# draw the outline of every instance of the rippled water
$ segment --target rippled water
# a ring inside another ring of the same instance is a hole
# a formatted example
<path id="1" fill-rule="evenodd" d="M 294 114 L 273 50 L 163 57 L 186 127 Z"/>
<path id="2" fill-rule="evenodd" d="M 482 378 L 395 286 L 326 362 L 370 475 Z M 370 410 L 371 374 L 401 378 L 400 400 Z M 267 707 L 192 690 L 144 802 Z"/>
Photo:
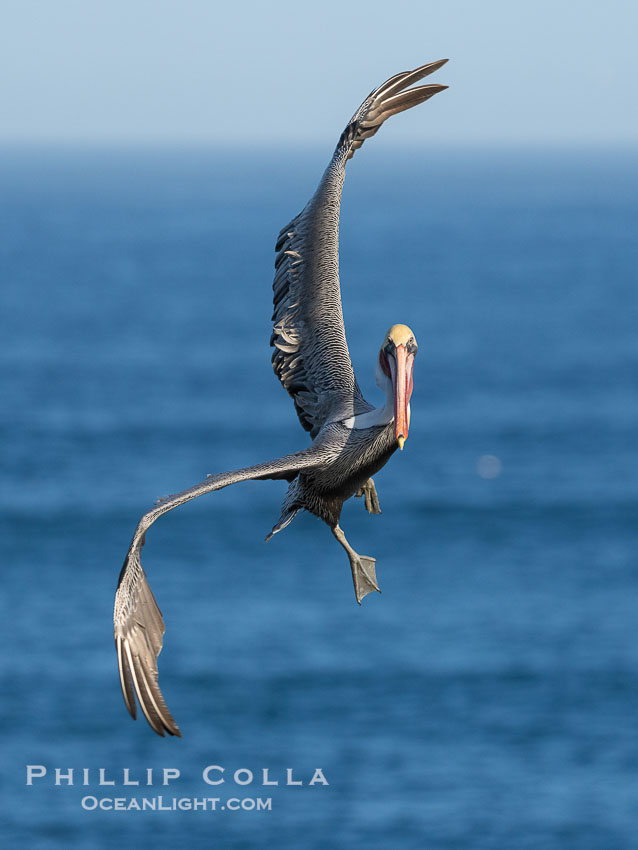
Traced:
<path id="1" fill-rule="evenodd" d="M 201 480 L 205 474 L 257 462 L 307 445 L 289 400 L 271 373 L 268 343 L 274 236 L 313 191 L 326 152 L 300 155 L 6 152 L 0 166 L 2 559 L 4 588 L 1 723 L 5 845 L 35 848 L 203 847 L 236 848 L 542 848 L 634 848 L 638 824 L 638 679 L 637 284 L 638 164 L 631 156 L 447 153 L 413 150 L 394 158 L 380 148 L 361 153 L 349 167 L 342 222 L 342 296 L 353 360 L 366 394 L 376 400 L 372 366 L 383 332 L 393 321 L 408 321 L 419 337 L 410 439 L 376 479 L 384 516 L 368 517 L 358 500 L 346 506 L 342 524 L 356 549 L 376 556 L 382 593 L 356 607 L 347 560 L 325 526 L 306 514 L 266 546 L 262 539 L 277 518 L 285 483 L 253 481 L 212 495 L 163 517 L 149 535 L 143 560 L 168 625 L 159 677 L 184 739 L 159 739 L 142 720 L 130 721 L 121 699 L 112 642 L 111 609 L 117 575 L 136 521 L 155 498 Z M 273 811 L 85 811 L 82 798 L 271 798 Z M 287 767 L 306 784 L 319 766 L 330 785 L 285 786 Z M 207 765 L 225 766 L 225 785 L 206 786 L 201 773 Z M 138 780 L 154 767 L 154 786 L 123 787 L 123 768 Z M 54 786 L 54 768 L 75 768 L 75 786 Z M 26 786 L 27 764 L 46 765 L 50 776 Z M 252 785 L 234 785 L 231 774 L 241 767 L 255 772 Z M 180 769 L 181 779 L 161 787 L 161 768 Z M 116 786 L 98 786 L 99 767 Z M 261 769 L 280 785 L 263 787 Z"/>

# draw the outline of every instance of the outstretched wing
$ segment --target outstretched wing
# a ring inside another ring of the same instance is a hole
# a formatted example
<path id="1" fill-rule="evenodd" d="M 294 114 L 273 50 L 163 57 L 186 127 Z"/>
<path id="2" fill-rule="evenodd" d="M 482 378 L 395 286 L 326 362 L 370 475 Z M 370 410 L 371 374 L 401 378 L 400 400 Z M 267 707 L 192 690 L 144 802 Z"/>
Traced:
<path id="1" fill-rule="evenodd" d="M 301 213 L 280 232 L 276 245 L 276 272 L 273 285 L 274 303 L 272 345 L 275 349 L 272 358 L 274 371 L 293 399 L 302 425 L 314 437 L 325 422 L 352 416 L 373 409 L 364 399 L 355 377 L 346 340 L 341 303 L 338 262 L 339 212 L 346 163 L 365 140 L 375 134 L 388 117 L 423 102 L 448 87 L 443 85 L 427 85 L 409 89 L 411 85 L 440 68 L 448 60 L 441 60 L 396 75 L 371 92 L 342 133 L 332 158 L 313 197 Z"/>
<path id="2" fill-rule="evenodd" d="M 158 683 L 157 659 L 162 647 L 162 640 L 165 630 L 163 618 L 141 564 L 141 552 L 147 530 L 163 514 L 197 497 L 244 480 L 275 479 L 293 480 L 301 470 L 307 470 L 319 462 L 322 449 L 317 446 L 311 446 L 304 451 L 286 456 L 274 461 L 231 472 L 210 476 L 204 481 L 176 495 L 159 500 L 155 507 L 143 516 L 136 529 L 119 578 L 114 607 L 114 631 L 121 687 L 125 702 L 131 717 L 136 718 L 136 696 L 151 727 L 160 735 L 168 734 L 181 736 L 179 729 L 166 705 Z"/>

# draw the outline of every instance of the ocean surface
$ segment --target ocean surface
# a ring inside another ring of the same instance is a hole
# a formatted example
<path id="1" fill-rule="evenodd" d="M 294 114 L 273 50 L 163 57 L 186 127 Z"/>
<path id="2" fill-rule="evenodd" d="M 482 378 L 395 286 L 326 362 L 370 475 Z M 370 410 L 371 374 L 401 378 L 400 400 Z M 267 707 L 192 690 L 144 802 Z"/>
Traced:
<path id="1" fill-rule="evenodd" d="M 375 556 L 382 593 L 355 604 L 348 561 L 326 526 L 305 513 L 267 545 L 263 539 L 279 515 L 285 482 L 249 482 L 206 496 L 163 517 L 149 534 L 142 559 L 167 624 L 159 681 L 184 737 L 162 739 L 125 711 L 118 683 L 111 617 L 116 580 L 136 522 L 157 497 L 183 489 L 212 473 L 265 460 L 308 445 L 290 400 L 271 372 L 269 346 L 274 237 L 312 194 L 330 151 L 5 151 L 0 159 L 0 481 L 2 592 L 0 679 L 2 846 L 34 850 L 145 847 L 410 850 L 623 850 L 638 844 L 638 158 L 623 153 L 393 149 L 375 142 L 350 163 L 343 202 L 341 268 L 344 313 L 352 357 L 365 394 L 377 403 L 373 364 L 385 329 L 394 322 L 409 322 L 419 341 L 409 440 L 376 478 L 383 516 L 367 516 L 359 499 L 346 504 L 341 524 L 357 551 Z M 162 797 L 165 808 L 180 800 L 219 798 L 215 810 L 104 810 L 110 801 Z M 201 775 L 211 764 L 224 768 L 224 784 L 208 786 Z M 42 765 L 48 773 L 27 786 L 27 765 Z M 162 769 L 180 770 L 180 778 L 162 786 Z M 251 770 L 253 783 L 237 784 L 234 772 Z"/>

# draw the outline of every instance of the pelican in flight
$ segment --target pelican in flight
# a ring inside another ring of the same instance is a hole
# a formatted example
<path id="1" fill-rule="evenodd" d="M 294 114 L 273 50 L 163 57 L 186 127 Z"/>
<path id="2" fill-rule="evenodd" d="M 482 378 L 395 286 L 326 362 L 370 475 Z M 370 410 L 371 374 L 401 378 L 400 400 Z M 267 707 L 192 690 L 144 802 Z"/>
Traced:
<path id="1" fill-rule="evenodd" d="M 370 93 L 346 126 L 316 191 L 304 209 L 280 232 L 276 245 L 272 347 L 273 370 L 292 398 L 301 424 L 313 440 L 309 447 L 269 462 L 208 476 L 206 480 L 175 495 L 162 498 L 139 520 L 119 578 L 114 607 L 114 631 L 121 687 L 128 712 L 136 718 L 136 695 L 149 725 L 160 735 L 181 735 L 158 685 L 157 659 L 162 647 L 164 622 L 140 561 L 147 530 L 160 516 L 193 499 L 241 481 L 275 479 L 289 482 L 280 517 L 266 539 L 286 527 L 302 508 L 325 521 L 348 556 L 358 604 L 368 593 L 378 590 L 374 558 L 356 553 L 338 523 L 344 502 L 352 496 L 363 496 L 368 513 L 381 513 L 372 477 L 408 437 L 414 361 L 418 349 L 414 333 L 406 324 L 393 324 L 383 337 L 376 361 L 376 382 L 386 398 L 378 408 L 364 399 L 354 374 L 344 331 L 338 269 L 338 242 L 340 203 L 346 164 L 366 139 L 374 135 L 388 117 L 424 102 L 448 86 L 434 84 L 410 87 L 439 68 L 448 60 L 440 60 L 394 76 Z"/>

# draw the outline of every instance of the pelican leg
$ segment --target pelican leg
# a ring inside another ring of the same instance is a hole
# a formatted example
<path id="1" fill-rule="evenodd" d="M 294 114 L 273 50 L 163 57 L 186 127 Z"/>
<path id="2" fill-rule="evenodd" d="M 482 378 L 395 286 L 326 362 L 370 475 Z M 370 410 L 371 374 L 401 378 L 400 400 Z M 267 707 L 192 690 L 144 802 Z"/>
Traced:
<path id="1" fill-rule="evenodd" d="M 351 567 L 354 587 L 357 602 L 361 604 L 362 599 L 369 593 L 373 591 L 381 592 L 377 584 L 375 567 L 376 559 L 368 556 L 359 555 L 349 544 L 342 529 L 338 524 L 331 530 L 335 537 L 347 552 Z"/>
<path id="2" fill-rule="evenodd" d="M 380 508 L 379 501 L 374 482 L 371 476 L 365 483 L 355 494 L 355 497 L 365 497 L 365 507 L 369 514 L 380 514 L 382 513 Z"/>

